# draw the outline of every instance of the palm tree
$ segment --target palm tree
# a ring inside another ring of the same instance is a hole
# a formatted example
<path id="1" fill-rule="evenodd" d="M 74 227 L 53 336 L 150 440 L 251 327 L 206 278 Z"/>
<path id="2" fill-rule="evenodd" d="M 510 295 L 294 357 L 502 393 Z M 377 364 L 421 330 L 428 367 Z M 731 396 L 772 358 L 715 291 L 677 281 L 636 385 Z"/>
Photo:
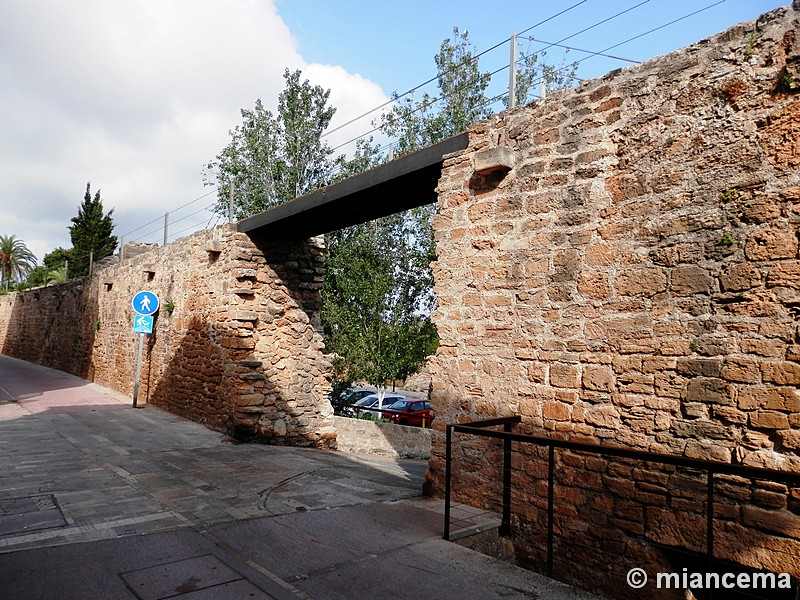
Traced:
<path id="1" fill-rule="evenodd" d="M 63 266 L 48 272 L 46 278 L 45 285 L 51 285 L 66 282 L 66 272 Z"/>
<path id="2" fill-rule="evenodd" d="M 28 249 L 24 242 L 13 235 L 7 236 L 0 235 L 0 279 L 5 285 L 5 289 L 9 290 L 9 285 L 12 280 L 21 281 L 31 272 L 36 265 L 36 259 L 32 252 Z"/>

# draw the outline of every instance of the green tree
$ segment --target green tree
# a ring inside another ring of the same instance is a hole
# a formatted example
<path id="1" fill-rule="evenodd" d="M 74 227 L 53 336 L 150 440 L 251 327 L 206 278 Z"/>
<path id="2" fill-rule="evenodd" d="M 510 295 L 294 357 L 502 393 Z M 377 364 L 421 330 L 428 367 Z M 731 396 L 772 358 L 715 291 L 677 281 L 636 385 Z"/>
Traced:
<path id="1" fill-rule="evenodd" d="M 516 66 L 515 104 L 520 105 L 527 103 L 531 94 L 537 91 L 539 85 L 543 85 L 546 91 L 568 87 L 573 82 L 577 69 L 577 62 L 567 66 L 564 60 L 560 65 L 549 64 L 544 60 L 547 55 L 546 50 L 535 53 L 524 54 L 520 51 Z M 504 105 L 508 108 L 508 94 L 503 99 Z"/>
<path id="2" fill-rule="evenodd" d="M 328 236 L 328 253 L 326 257 L 326 275 L 323 290 L 323 324 L 326 340 L 326 349 L 335 355 L 334 366 L 337 379 L 366 381 L 377 387 L 381 400 L 388 382 L 405 378 L 418 370 L 425 358 L 434 351 L 438 343 L 436 332 L 427 315 L 432 307 L 433 298 L 429 293 L 430 256 L 419 246 L 413 226 L 416 221 L 400 213 L 368 223 L 354 226 Z"/>
<path id="3" fill-rule="evenodd" d="M 231 141 L 204 169 L 204 181 L 206 185 L 216 185 L 218 189 L 218 201 L 215 211 L 221 214 L 227 214 L 232 185 L 234 189 L 234 216 L 241 219 L 314 190 L 329 183 L 333 166 L 332 149 L 320 138 L 335 114 L 335 108 L 328 106 L 329 91 L 317 85 L 311 85 L 308 80 L 300 81 L 301 71 L 284 71 L 285 89 L 279 94 L 277 115 L 265 109 L 261 100 L 257 99 L 254 110 L 241 109 L 243 122 L 230 131 Z"/>
<path id="4" fill-rule="evenodd" d="M 475 122 L 491 115 L 491 110 L 485 95 L 491 77 L 490 73 L 480 71 L 474 49 L 469 41 L 468 32 L 459 32 L 458 28 L 453 28 L 453 38 L 443 41 L 437 54 L 434 58 L 437 70 L 438 97 L 433 97 L 425 92 L 420 100 L 415 102 L 412 96 L 400 98 L 396 92 L 392 95 L 397 101 L 392 110 L 381 117 L 380 127 L 385 134 L 397 140 L 396 153 L 400 155 L 408 153 L 464 131 Z"/>
<path id="5" fill-rule="evenodd" d="M 72 225 L 68 227 L 72 244 L 72 260 L 69 264 L 68 269 L 69 276 L 83 276 L 89 273 L 90 260 L 97 261 L 112 255 L 117 246 L 117 237 L 112 234 L 114 227 L 112 216 L 113 209 L 105 214 L 99 189 L 92 199 L 89 181 L 87 183 L 85 196 L 76 216 L 71 219 Z M 55 267 L 64 267 L 62 264 Z"/>
<path id="6" fill-rule="evenodd" d="M 69 265 L 73 263 L 73 259 L 75 253 L 73 249 L 58 248 L 44 256 L 41 264 L 31 271 L 25 283 L 26 287 L 34 287 L 48 285 L 55 282 L 59 277 L 63 278 L 65 261 Z M 62 275 L 56 276 L 52 275 L 58 270 Z M 69 274 L 69 266 L 66 273 Z"/>
<path id="7" fill-rule="evenodd" d="M 7 292 L 10 288 L 12 282 L 22 282 L 27 276 L 35 267 L 37 262 L 35 257 L 22 240 L 13 235 L 0 235 L 0 275 L 2 278 L 2 284 Z"/>

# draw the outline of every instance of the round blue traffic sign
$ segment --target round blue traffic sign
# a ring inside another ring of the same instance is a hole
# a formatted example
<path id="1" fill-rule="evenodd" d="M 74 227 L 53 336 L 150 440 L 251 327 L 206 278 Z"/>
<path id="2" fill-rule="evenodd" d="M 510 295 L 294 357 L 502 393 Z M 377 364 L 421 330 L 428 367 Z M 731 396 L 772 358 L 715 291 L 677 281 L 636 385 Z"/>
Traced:
<path id="1" fill-rule="evenodd" d="M 157 312 L 159 305 L 159 299 L 153 292 L 147 291 L 141 291 L 134 296 L 132 302 L 132 307 L 138 314 L 145 315 L 152 315 Z"/>

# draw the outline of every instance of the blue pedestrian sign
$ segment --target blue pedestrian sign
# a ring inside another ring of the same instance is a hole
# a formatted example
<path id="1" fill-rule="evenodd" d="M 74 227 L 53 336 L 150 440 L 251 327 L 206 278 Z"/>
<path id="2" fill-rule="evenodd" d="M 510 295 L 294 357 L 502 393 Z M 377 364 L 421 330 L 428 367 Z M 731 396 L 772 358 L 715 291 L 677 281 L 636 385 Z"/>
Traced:
<path id="1" fill-rule="evenodd" d="M 157 312 L 159 305 L 159 299 L 153 292 L 147 291 L 142 291 L 133 296 L 132 305 L 135 312 L 141 315 L 152 315 Z"/>
<path id="2" fill-rule="evenodd" d="M 137 315 L 134 319 L 133 333 L 152 334 L 153 328 L 153 323 L 154 319 L 153 316 L 147 315 Z"/>

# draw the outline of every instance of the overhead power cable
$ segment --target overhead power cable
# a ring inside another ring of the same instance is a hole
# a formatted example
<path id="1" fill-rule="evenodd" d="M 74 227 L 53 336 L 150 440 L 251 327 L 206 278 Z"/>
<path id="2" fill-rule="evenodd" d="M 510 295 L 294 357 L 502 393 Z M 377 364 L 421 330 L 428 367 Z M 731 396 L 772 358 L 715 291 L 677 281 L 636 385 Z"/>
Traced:
<path id="1" fill-rule="evenodd" d="M 594 54 L 578 60 L 558 70 L 562 71 L 565 69 L 581 63 L 597 55 L 602 55 L 610 50 L 621 46 L 630 42 L 648 35 L 691 17 L 722 4 L 728 0 L 718 0 L 718 1 L 673 20 L 617 43 L 605 48 Z M 539 83 L 542 79 L 541 77 L 532 83 Z"/>
<path id="2" fill-rule="evenodd" d="M 548 42 L 531 36 L 532 37 L 522 38 L 534 42 L 536 42 L 547 45 L 547 47 L 556 47 L 578 52 L 589 54 L 593 56 L 600 56 L 616 60 L 633 63 L 634 64 L 641 64 L 642 61 L 635 60 L 608 54 L 601 52 L 597 52 L 574 47 L 552 42 Z"/>
<path id="3" fill-rule="evenodd" d="M 421 88 L 437 80 L 443 76 L 463 67 L 464 65 L 477 61 L 480 57 L 510 41 L 510 37 L 473 56 L 469 60 L 454 66 L 447 70 L 406 91 L 402 94 L 399 94 L 378 106 L 364 113 L 333 129 L 327 131 L 320 136 L 322 138 L 326 137 L 382 109 L 394 103 L 399 99 L 414 93 Z M 589 0 L 580 0 L 580 1 L 561 11 L 525 29 L 521 34 L 532 30 L 574 9 L 588 1 Z M 363 137 L 377 130 L 378 129 L 374 129 L 369 132 L 358 137 Z"/>

